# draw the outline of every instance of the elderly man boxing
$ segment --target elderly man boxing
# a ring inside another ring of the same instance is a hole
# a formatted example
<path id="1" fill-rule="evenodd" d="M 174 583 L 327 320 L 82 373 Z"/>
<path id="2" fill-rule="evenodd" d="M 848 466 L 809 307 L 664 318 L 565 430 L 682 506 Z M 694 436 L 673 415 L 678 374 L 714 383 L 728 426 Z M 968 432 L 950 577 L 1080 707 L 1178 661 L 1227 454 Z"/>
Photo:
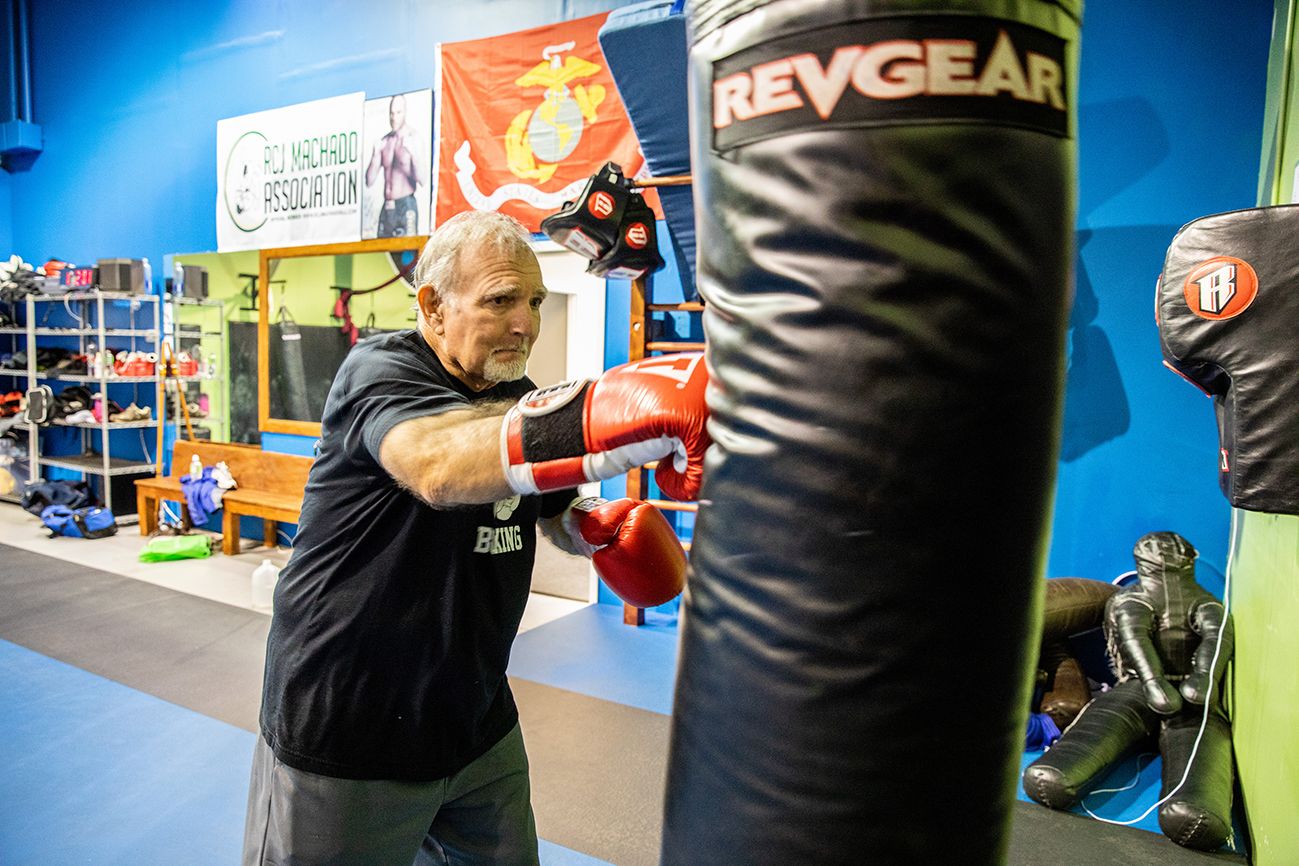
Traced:
<path id="1" fill-rule="evenodd" d="M 706 367 L 698 356 L 670 357 L 616 367 L 598 379 L 534 391 L 523 372 L 538 330 L 545 287 L 525 230 L 506 216 L 470 211 L 445 222 L 428 241 L 417 265 L 418 328 L 360 342 L 337 372 L 324 412 L 320 453 L 310 475 L 295 552 L 280 578 L 268 644 L 260 740 L 254 757 L 244 851 L 244 864 L 538 863 L 526 755 L 505 670 L 527 597 L 536 543 L 534 524 L 569 551 L 594 554 L 597 569 L 614 591 L 636 604 L 660 603 L 680 592 L 686 562 L 662 515 L 644 503 L 578 499 L 573 488 L 657 458 L 660 482 L 670 494 L 692 497 L 698 485 L 704 448 Z"/>

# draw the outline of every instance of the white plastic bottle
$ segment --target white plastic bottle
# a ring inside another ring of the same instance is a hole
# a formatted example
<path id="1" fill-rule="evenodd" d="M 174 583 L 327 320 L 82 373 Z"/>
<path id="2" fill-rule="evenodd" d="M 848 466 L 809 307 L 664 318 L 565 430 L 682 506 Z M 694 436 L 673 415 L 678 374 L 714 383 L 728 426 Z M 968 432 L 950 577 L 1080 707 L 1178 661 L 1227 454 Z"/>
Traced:
<path id="1" fill-rule="evenodd" d="M 193 480 L 198 480 L 202 477 L 203 465 L 198 454 L 192 454 L 189 470 L 189 477 Z"/>
<path id="2" fill-rule="evenodd" d="M 271 612 L 273 605 L 273 595 L 275 586 L 278 579 L 279 569 L 269 560 L 264 559 L 261 564 L 254 571 L 251 578 L 251 602 L 254 610 L 262 612 Z"/>

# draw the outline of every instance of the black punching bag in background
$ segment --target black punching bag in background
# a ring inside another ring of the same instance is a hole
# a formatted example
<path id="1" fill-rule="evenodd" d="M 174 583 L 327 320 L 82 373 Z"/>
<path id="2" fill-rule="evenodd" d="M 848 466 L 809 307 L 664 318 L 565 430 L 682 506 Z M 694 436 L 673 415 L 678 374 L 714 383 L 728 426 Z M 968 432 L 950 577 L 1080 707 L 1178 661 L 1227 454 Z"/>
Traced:
<path id="1" fill-rule="evenodd" d="M 1040 587 L 1054 474 L 1074 231 L 1074 100 L 1081 4 L 1075 0 L 702 2 L 691 8 L 692 143 L 701 292 L 713 379 L 710 453 L 694 542 L 671 744 L 662 859 L 667 864 L 910 864 L 976 866 L 1003 860 L 1039 633 Z"/>

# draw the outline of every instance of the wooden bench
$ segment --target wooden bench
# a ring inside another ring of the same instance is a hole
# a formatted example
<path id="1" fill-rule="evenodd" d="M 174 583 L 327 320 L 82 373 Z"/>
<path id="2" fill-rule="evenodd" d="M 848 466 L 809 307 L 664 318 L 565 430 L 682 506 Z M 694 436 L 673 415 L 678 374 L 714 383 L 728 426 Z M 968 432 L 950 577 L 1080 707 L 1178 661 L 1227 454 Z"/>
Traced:
<path id="1" fill-rule="evenodd" d="M 135 481 L 140 532 L 148 536 L 158 530 L 158 505 L 162 500 L 179 502 L 188 522 L 180 478 L 188 474 L 192 456 L 196 454 L 205 467 L 222 461 L 226 463 L 237 484 L 236 488 L 226 492 L 223 499 L 222 548 L 224 553 L 232 555 L 240 551 L 239 516 L 260 517 L 263 521 L 263 540 L 269 548 L 277 545 L 278 523 L 298 523 L 308 474 L 313 461 L 310 457 L 264 451 L 255 446 L 203 441 L 177 440 L 173 448 L 170 475 Z"/>

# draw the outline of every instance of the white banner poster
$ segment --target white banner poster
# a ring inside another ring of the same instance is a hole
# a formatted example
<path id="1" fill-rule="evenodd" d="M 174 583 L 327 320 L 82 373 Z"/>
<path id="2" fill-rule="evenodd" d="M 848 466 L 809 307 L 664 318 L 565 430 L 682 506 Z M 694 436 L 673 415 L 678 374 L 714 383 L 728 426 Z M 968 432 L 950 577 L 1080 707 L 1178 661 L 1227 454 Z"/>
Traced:
<path id="1" fill-rule="evenodd" d="M 362 142 L 364 94 L 359 92 L 217 121 L 217 160 L 218 182 L 216 209 L 218 251 L 229 251 L 355 241 L 360 239 L 362 189 L 364 172 Z"/>

